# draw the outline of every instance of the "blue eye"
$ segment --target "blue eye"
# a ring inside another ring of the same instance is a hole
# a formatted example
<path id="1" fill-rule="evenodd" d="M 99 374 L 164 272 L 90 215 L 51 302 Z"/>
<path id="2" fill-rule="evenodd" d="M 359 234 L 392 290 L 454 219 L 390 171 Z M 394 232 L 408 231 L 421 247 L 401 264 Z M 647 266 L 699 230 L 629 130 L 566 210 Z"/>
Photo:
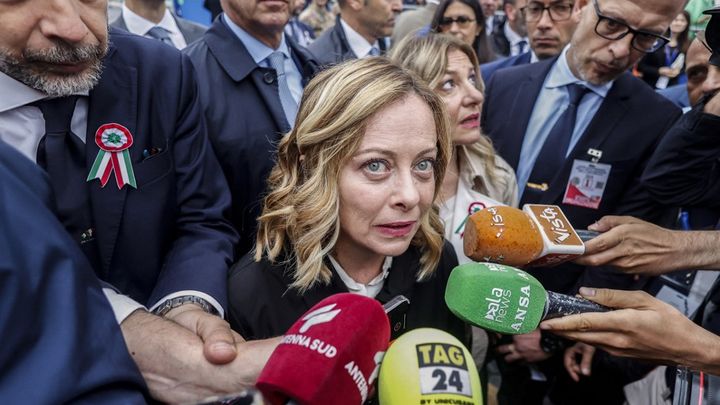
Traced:
<path id="1" fill-rule="evenodd" d="M 365 168 L 370 172 L 375 173 L 379 173 L 387 170 L 388 169 L 388 165 L 383 161 L 379 160 L 375 160 L 369 162 L 365 164 Z"/>
<path id="2" fill-rule="evenodd" d="M 423 172 L 432 171 L 434 168 L 434 161 L 431 159 L 426 159 L 416 164 L 416 169 Z"/>

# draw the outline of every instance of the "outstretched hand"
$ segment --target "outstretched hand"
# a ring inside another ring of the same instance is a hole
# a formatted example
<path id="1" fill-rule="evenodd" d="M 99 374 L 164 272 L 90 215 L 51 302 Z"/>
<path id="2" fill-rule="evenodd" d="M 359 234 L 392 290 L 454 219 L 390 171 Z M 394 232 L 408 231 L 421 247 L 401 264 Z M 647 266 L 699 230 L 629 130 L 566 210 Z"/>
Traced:
<path id="1" fill-rule="evenodd" d="M 219 318 L 206 313 L 209 318 L 193 312 L 176 319 L 186 325 L 182 327 L 176 322 L 137 309 L 120 324 L 128 349 L 144 378 L 152 397 L 165 403 L 187 403 L 198 402 L 210 396 L 220 396 L 240 392 L 254 386 L 256 379 L 273 351 L 280 342 L 280 338 L 243 342 L 239 335 L 230 332 L 235 342 L 231 351 L 224 347 L 227 337 L 224 327 L 213 318 L 223 321 Z M 232 354 L 234 360 L 221 365 L 208 362 L 208 347 L 211 355 L 226 359 Z"/>
<path id="2" fill-rule="evenodd" d="M 633 274 L 658 275 L 671 271 L 689 268 L 694 264 L 687 254 L 691 236 L 694 232 L 675 231 L 666 229 L 645 221 L 630 216 L 605 216 L 594 224 L 590 225 L 588 229 L 603 233 L 585 244 L 585 254 L 574 261 L 579 264 L 590 266 L 610 265 L 621 269 L 625 272 Z"/>
<path id="3" fill-rule="evenodd" d="M 720 365 L 717 361 L 720 356 L 720 338 L 695 324 L 674 308 L 642 291 L 629 291 L 581 288 L 580 293 L 583 297 L 616 310 L 602 313 L 586 313 L 543 321 L 539 327 L 563 337 L 599 347 L 614 355 L 650 360 L 668 364 L 678 364 L 685 365 L 712 373 L 720 371 Z"/>

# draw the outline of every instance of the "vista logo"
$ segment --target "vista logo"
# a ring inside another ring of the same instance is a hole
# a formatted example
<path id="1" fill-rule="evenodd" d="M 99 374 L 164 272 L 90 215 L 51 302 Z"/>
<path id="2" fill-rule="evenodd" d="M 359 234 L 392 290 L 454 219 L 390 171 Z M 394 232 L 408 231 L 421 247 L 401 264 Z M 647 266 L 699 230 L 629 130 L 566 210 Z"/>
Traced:
<path id="1" fill-rule="evenodd" d="M 555 243 L 562 244 L 570 237 L 570 233 L 567 226 L 563 220 L 560 214 L 556 211 L 554 207 L 546 207 L 539 216 L 544 219 L 548 222 L 552 231 L 554 235 L 554 239 Z"/>
<path id="2" fill-rule="evenodd" d="M 310 329 L 312 326 L 320 324 L 329 322 L 335 318 L 341 311 L 341 309 L 334 309 L 337 304 L 335 303 L 320 308 L 307 314 L 301 319 L 305 321 L 298 332 L 303 333 Z"/>

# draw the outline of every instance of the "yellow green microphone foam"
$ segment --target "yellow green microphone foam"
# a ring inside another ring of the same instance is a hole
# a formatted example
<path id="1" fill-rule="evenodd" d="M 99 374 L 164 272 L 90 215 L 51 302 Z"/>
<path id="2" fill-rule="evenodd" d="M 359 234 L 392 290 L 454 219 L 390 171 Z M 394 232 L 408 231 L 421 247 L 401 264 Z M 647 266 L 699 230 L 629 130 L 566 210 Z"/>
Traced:
<path id="1" fill-rule="evenodd" d="M 407 332 L 394 341 L 386 353 L 381 365 L 378 384 L 380 405 L 428 405 L 435 404 L 478 405 L 483 404 L 480 379 L 470 352 L 461 342 L 447 332 L 429 328 L 421 328 Z"/>

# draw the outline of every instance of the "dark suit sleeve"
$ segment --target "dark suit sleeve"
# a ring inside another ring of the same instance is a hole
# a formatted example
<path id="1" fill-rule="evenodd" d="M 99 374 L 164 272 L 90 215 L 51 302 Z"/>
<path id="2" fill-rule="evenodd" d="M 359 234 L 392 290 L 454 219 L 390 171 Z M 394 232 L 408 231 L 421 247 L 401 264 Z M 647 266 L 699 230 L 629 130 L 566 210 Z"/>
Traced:
<path id="1" fill-rule="evenodd" d="M 650 194 L 645 186 L 641 183 L 641 177 L 647 166 L 653 152 L 657 149 L 658 145 L 664 137 L 662 135 L 657 137 L 654 147 L 648 149 L 646 153 L 637 157 L 642 164 L 637 165 L 637 169 L 632 172 L 632 180 L 625 189 L 623 198 L 619 201 L 616 208 L 612 213 L 614 215 L 628 215 L 633 216 L 665 226 L 672 225 L 667 223 L 670 204 L 660 201 L 655 200 Z M 681 110 L 673 106 L 669 106 L 673 108 L 667 108 L 657 112 L 656 120 L 660 121 L 658 128 L 658 133 L 663 134 L 667 133 L 678 120 L 682 114 Z"/>
<path id="2" fill-rule="evenodd" d="M 718 162 L 720 155 L 720 117 L 703 113 L 700 105 L 682 117 L 670 130 L 661 142 L 650 160 L 642 178 L 644 185 L 653 198 L 665 204 L 683 206 L 701 206 L 712 208 L 720 206 L 720 169 Z"/>
<path id="3" fill-rule="evenodd" d="M 144 381 L 129 354 L 113 313 L 86 259 L 49 209 L 49 189 L 47 181 L 34 164 L 0 141 L 0 269 L 0 342 L 0 397 L 3 403 L 14 404 L 82 403 L 93 404 L 146 404 Z"/>
<path id="4" fill-rule="evenodd" d="M 164 296 L 181 290 L 195 290 L 209 294 L 226 308 L 227 271 L 234 258 L 234 246 L 237 242 L 237 234 L 226 219 L 231 200 L 227 183 L 209 143 L 198 94 L 194 71 L 187 56 L 182 55 L 182 77 L 179 86 L 179 105 L 172 150 L 175 166 L 177 203 L 178 212 L 173 245 L 166 256 L 165 263 L 150 300 L 151 305 Z"/>

